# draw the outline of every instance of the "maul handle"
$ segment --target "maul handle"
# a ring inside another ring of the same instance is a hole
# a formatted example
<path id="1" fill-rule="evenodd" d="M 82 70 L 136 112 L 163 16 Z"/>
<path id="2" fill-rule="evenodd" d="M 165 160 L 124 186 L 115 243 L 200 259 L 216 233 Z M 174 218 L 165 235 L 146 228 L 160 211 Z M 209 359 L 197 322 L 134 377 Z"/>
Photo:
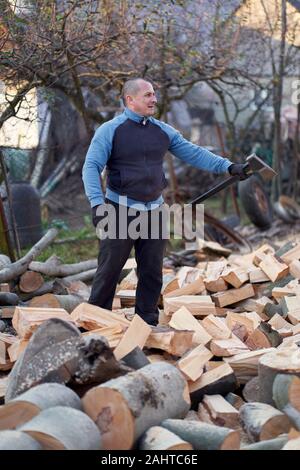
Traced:
<path id="1" fill-rule="evenodd" d="M 200 203 L 224 189 L 236 182 L 240 180 L 239 176 L 235 175 L 228 178 L 208 191 L 189 202 L 189 204 L 193 204 Z"/>

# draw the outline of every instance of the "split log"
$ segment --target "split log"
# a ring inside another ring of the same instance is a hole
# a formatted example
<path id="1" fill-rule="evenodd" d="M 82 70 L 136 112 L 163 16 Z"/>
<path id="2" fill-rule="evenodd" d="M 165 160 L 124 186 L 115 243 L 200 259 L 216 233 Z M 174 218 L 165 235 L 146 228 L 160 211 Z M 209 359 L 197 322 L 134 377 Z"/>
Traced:
<path id="1" fill-rule="evenodd" d="M 262 322 L 253 332 L 247 339 L 245 343 L 249 348 L 251 350 L 258 350 L 263 348 L 278 347 L 282 342 L 282 338 L 278 332 L 268 323 Z"/>
<path id="2" fill-rule="evenodd" d="M 211 351 L 209 351 L 204 345 L 200 345 L 185 354 L 176 364 L 179 370 L 183 373 L 186 378 L 190 380 L 195 381 L 202 375 L 205 364 L 211 359 L 212 355 Z"/>
<path id="3" fill-rule="evenodd" d="M 249 281 L 249 276 L 247 272 L 244 269 L 240 268 L 232 268 L 228 267 L 223 270 L 222 274 L 222 278 L 228 283 L 234 287 L 237 288 L 241 287 L 245 282 Z"/>
<path id="4" fill-rule="evenodd" d="M 220 426 L 224 426 L 228 428 L 235 429 L 239 428 L 239 412 L 227 401 L 219 394 L 214 395 L 204 395 L 202 402 L 202 404 L 208 412 L 213 423 Z"/>
<path id="5" fill-rule="evenodd" d="M 27 433 L 41 444 L 44 450 L 101 450 L 101 435 L 95 423 L 83 412 L 73 408 L 69 408 L 65 406 L 56 406 L 51 408 L 44 410 L 31 420 L 20 427 L 20 431 Z"/>
<path id="6" fill-rule="evenodd" d="M 264 403 L 274 405 L 273 396 L 273 383 L 277 374 L 288 374 L 300 376 L 300 352 L 297 347 L 295 350 L 293 347 L 289 347 L 275 351 L 260 358 L 258 366 L 259 386 L 259 400 Z"/>
<path id="7" fill-rule="evenodd" d="M 300 261 L 296 259 L 294 259 L 289 265 L 289 269 L 291 274 L 294 278 L 299 280 L 300 278 Z"/>
<path id="8" fill-rule="evenodd" d="M 58 318 L 67 322 L 74 323 L 72 319 L 68 313 L 64 309 L 58 308 L 42 308 L 20 307 L 16 307 L 12 322 L 13 326 L 18 334 L 20 338 L 25 339 L 23 340 L 29 339 L 32 334 L 42 323 L 51 318 Z"/>
<path id="9" fill-rule="evenodd" d="M 0 431 L 0 450 L 42 450 L 41 445 L 37 441 L 27 434 L 20 431 L 12 430 Z"/>
<path id="10" fill-rule="evenodd" d="M 17 428 L 37 415 L 43 410 L 55 406 L 67 406 L 81 410 L 82 408 L 80 399 L 76 393 L 72 390 L 63 385 L 54 383 L 45 383 L 32 388 L 17 397 L 0 408 L 0 428 L 1 430 Z"/>
<path id="11" fill-rule="evenodd" d="M 82 399 L 84 411 L 95 421 L 102 434 L 103 440 L 103 449 L 112 450 L 116 449 L 123 450 L 132 448 L 134 443 L 149 427 L 157 425 L 166 417 L 179 418 L 185 416 L 190 406 L 190 400 L 186 382 L 177 368 L 169 364 L 161 362 L 151 364 L 143 368 L 128 374 L 121 378 L 109 381 L 88 391 Z"/>
<path id="12" fill-rule="evenodd" d="M 201 422 L 193 421 L 188 421 L 176 419 L 167 419 L 160 424 L 170 431 L 173 432 L 185 441 L 190 442 L 195 450 L 238 450 L 240 446 L 240 436 L 239 432 L 234 430 Z"/>
<path id="13" fill-rule="evenodd" d="M 224 307 L 233 304 L 250 297 L 253 297 L 255 294 L 252 284 L 246 284 L 238 289 L 230 289 L 224 292 L 220 292 L 211 296 L 217 307 Z"/>
<path id="14" fill-rule="evenodd" d="M 210 344 L 210 347 L 211 351 L 215 356 L 220 357 L 224 357 L 233 356 L 240 353 L 249 351 L 248 347 L 241 341 L 236 337 L 232 337 L 232 338 L 225 340 L 212 340 Z"/>
<path id="15" fill-rule="evenodd" d="M 83 333 L 82 334 L 83 337 L 92 336 L 98 335 L 106 338 L 110 347 L 115 348 L 119 343 L 122 337 L 123 337 L 124 331 L 123 327 L 120 325 L 114 325 L 116 326 L 112 326 L 100 328 L 95 330 L 91 330 Z"/>
<path id="16" fill-rule="evenodd" d="M 273 247 L 267 244 L 264 244 L 252 253 L 252 261 L 255 266 L 259 266 L 259 265 L 263 259 L 267 254 L 274 254 L 275 251 Z"/>
<path id="17" fill-rule="evenodd" d="M 170 327 L 166 326 L 158 326 L 152 328 L 152 331 L 146 342 L 146 347 L 160 349 L 169 353 L 176 356 L 181 356 L 185 353 L 192 348 L 194 331 L 185 330 L 176 330 Z"/>
<path id="18" fill-rule="evenodd" d="M 145 345 L 148 338 L 152 331 L 151 326 L 146 323 L 140 316 L 136 314 L 130 324 L 124 335 L 114 351 L 114 355 L 118 361 L 131 352 L 134 348 L 138 346 L 142 349 Z"/>
<path id="19" fill-rule="evenodd" d="M 181 439 L 180 437 L 164 428 L 159 426 L 150 427 L 142 437 L 139 444 L 139 449 L 142 450 L 179 450 L 194 450 L 191 444 Z"/>
<path id="20" fill-rule="evenodd" d="M 21 275 L 19 283 L 19 287 L 21 291 L 27 293 L 31 293 L 39 289 L 43 285 L 44 281 L 43 277 L 39 273 L 32 271 L 26 271 L 25 273 Z"/>
<path id="21" fill-rule="evenodd" d="M 193 282 L 186 285 L 180 288 L 172 290 L 170 290 L 166 293 L 164 293 L 164 297 L 177 297 L 185 295 L 194 295 L 199 294 L 205 291 L 205 285 L 203 281 L 203 277 L 201 275 L 201 277 Z"/>
<path id="22" fill-rule="evenodd" d="M 267 254 L 269 255 L 264 256 L 262 260 L 259 265 L 259 266 L 262 270 L 269 278 L 272 282 L 278 281 L 279 280 L 283 278 L 289 274 L 289 269 L 288 265 L 284 263 L 281 259 L 272 254 Z"/>
<path id="23" fill-rule="evenodd" d="M 293 325 L 297 325 L 300 321 L 300 295 L 297 295 L 292 297 L 286 296 L 283 297 L 280 302 L 280 305 L 285 316 L 286 314 Z"/>
<path id="24" fill-rule="evenodd" d="M 204 284 L 206 289 L 211 292 L 215 292 L 224 291 L 229 287 L 223 278 L 222 273 L 227 264 L 227 261 L 213 261 L 208 263 L 206 272 L 206 276 L 204 279 Z"/>
<path id="25" fill-rule="evenodd" d="M 97 258 L 77 263 L 71 264 L 63 264 L 60 258 L 53 254 L 46 262 L 38 262 L 34 261 L 30 263 L 29 268 L 31 270 L 40 273 L 49 277 L 66 277 L 96 268 L 98 264 Z"/>
<path id="26" fill-rule="evenodd" d="M 169 326 L 175 329 L 180 330 L 189 330 L 194 331 L 193 338 L 193 345 L 197 345 L 201 344 L 205 345 L 210 342 L 212 338 L 211 336 L 196 318 L 191 314 L 187 308 L 183 306 L 174 313 L 171 318 L 169 322 Z"/>
<path id="27" fill-rule="evenodd" d="M 184 306 L 189 310 L 192 315 L 199 316 L 205 316 L 211 314 L 209 313 L 215 314 L 215 306 L 212 301 L 210 296 L 202 295 L 185 295 L 178 297 L 164 297 L 164 311 L 167 316 L 171 316 L 175 312 L 181 307 Z"/>
<path id="28" fill-rule="evenodd" d="M 70 316 L 75 322 L 78 326 L 83 328 L 87 330 L 91 330 L 109 326 L 121 325 L 126 329 L 131 323 L 126 319 L 124 315 L 120 314 L 86 303 L 82 303 L 74 309 Z"/>
<path id="29" fill-rule="evenodd" d="M 49 245 L 50 245 L 58 233 L 56 229 L 52 228 L 33 246 L 25 256 L 21 258 L 17 261 L 0 270 L 0 282 L 7 282 L 16 278 L 22 274 L 27 270 L 29 265 L 33 260 L 36 257 Z"/>
<path id="30" fill-rule="evenodd" d="M 283 433 L 287 433 L 291 427 L 291 423 L 288 417 L 275 408 L 265 403 L 254 402 L 250 403 L 247 403 L 240 408 L 240 419 L 243 427 L 248 436 L 252 441 L 267 440 L 274 438 Z"/>
<path id="31" fill-rule="evenodd" d="M 17 360 L 23 351 L 24 351 L 28 344 L 28 340 L 26 340 L 18 339 L 17 341 L 12 344 L 7 348 L 7 352 L 9 356 L 9 358 L 12 363 L 17 361 Z"/>
<path id="32" fill-rule="evenodd" d="M 281 259 L 288 265 L 295 260 L 299 260 L 300 258 L 300 245 L 298 242 L 296 245 L 292 247 L 287 251 L 286 251 L 280 255 Z"/>
<path id="33" fill-rule="evenodd" d="M 257 267 L 258 268 L 250 269 L 249 272 L 249 279 L 251 284 L 254 283 L 260 283 L 264 282 L 269 281 L 269 279 L 267 275 L 263 272 L 261 268 Z"/>
<path id="34" fill-rule="evenodd" d="M 231 335 L 231 331 L 223 320 L 211 314 L 210 314 L 202 320 L 202 325 L 211 336 L 214 340 L 217 339 L 229 339 Z"/>
<path id="35" fill-rule="evenodd" d="M 247 331 L 248 335 L 251 335 L 255 329 L 258 325 L 257 324 L 253 319 L 249 318 L 245 315 L 237 313 L 229 312 L 228 312 L 226 316 L 226 323 L 229 329 L 229 331 L 233 329 L 236 324 L 243 325 L 244 325 Z"/>
<path id="36" fill-rule="evenodd" d="M 82 298 L 75 295 L 56 295 L 49 293 L 41 296 L 36 296 L 30 301 L 29 306 L 35 308 L 41 307 L 44 308 L 64 309 L 68 312 L 71 313 L 76 307 L 82 303 Z"/>
<path id="37" fill-rule="evenodd" d="M 189 382 L 189 389 L 192 403 L 194 408 L 202 399 L 205 394 L 214 394 L 218 393 L 224 395 L 235 390 L 237 386 L 236 378 L 232 368 L 227 364 L 221 364 L 220 366 L 206 372 L 195 382 Z"/>
<path id="38" fill-rule="evenodd" d="M 258 364 L 261 357 L 266 354 L 276 351 L 273 347 L 265 349 L 243 353 L 238 354 L 228 358 L 225 358 L 224 361 L 231 366 L 235 374 L 237 379 L 240 384 L 244 384 L 248 382 L 252 378 L 257 376 L 258 372 Z"/>
<path id="39" fill-rule="evenodd" d="M 272 450 L 281 450 L 286 443 L 288 442 L 288 434 L 284 434 L 280 436 L 273 439 L 262 441 L 241 447 L 241 450 Z"/>

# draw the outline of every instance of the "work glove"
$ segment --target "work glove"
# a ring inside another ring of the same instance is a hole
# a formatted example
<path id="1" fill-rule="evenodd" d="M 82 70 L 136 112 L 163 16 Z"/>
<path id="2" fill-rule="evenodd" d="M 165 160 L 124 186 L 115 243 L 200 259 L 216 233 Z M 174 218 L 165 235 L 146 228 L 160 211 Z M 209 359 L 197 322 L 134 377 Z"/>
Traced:
<path id="1" fill-rule="evenodd" d="M 240 180 L 244 180 L 248 178 L 250 175 L 247 174 L 246 171 L 248 167 L 248 165 L 247 164 L 243 164 L 233 163 L 228 167 L 228 171 L 231 176 L 238 176 Z"/>

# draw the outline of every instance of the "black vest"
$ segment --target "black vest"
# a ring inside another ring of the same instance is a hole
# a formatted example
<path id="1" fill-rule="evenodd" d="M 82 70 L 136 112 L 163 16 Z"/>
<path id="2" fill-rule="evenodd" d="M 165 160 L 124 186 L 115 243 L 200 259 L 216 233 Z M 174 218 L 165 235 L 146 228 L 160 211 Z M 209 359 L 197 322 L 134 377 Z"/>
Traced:
<path id="1" fill-rule="evenodd" d="M 107 182 L 109 188 L 121 195 L 125 195 L 138 201 L 147 202 L 155 200 L 161 195 L 163 189 L 168 185 L 163 170 L 163 158 L 168 149 L 170 142 L 168 135 L 158 126 L 147 120 L 145 124 L 128 119 L 116 129 L 114 135 L 111 154 L 107 162 L 108 177 Z"/>

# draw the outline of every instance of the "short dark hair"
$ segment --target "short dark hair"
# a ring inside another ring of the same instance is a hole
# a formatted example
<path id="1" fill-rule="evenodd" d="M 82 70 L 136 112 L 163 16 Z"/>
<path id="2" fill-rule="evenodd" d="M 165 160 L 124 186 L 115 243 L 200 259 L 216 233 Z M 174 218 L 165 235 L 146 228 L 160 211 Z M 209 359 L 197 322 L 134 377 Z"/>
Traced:
<path id="1" fill-rule="evenodd" d="M 122 99 L 125 106 L 126 106 L 126 95 L 130 94 L 134 95 L 137 94 L 140 88 L 139 84 L 140 80 L 151 84 L 151 82 L 141 77 L 137 77 L 137 78 L 130 79 L 125 82 L 123 86 L 122 93 Z"/>

